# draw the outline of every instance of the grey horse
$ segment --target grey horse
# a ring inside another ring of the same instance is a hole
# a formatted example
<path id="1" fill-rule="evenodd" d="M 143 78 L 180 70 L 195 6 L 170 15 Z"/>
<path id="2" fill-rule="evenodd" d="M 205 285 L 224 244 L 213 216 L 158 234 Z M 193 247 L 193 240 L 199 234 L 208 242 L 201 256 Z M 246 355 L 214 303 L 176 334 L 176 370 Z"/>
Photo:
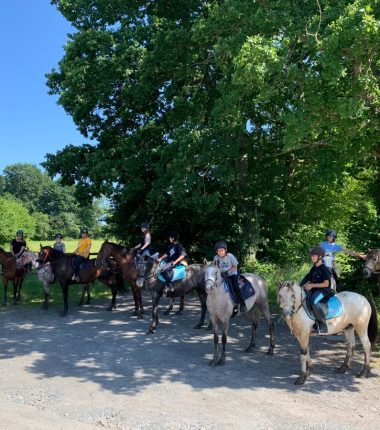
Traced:
<path id="1" fill-rule="evenodd" d="M 164 292 L 165 284 L 157 278 L 157 273 L 159 268 L 159 264 L 156 259 L 157 255 L 143 257 L 136 262 L 137 272 L 137 278 L 136 282 L 139 287 L 146 284 L 152 295 L 152 321 L 148 333 L 154 333 L 159 322 L 158 313 L 158 306 L 161 298 Z M 201 305 L 201 316 L 199 322 L 193 327 L 199 330 L 204 324 L 205 316 L 207 308 L 206 305 L 206 295 L 203 271 L 204 267 L 200 264 L 192 264 L 186 267 L 186 278 L 182 280 L 173 281 L 174 291 L 167 292 L 167 297 L 173 299 L 177 297 L 182 297 L 194 290 L 197 292 Z"/>
<path id="2" fill-rule="evenodd" d="M 227 336 L 230 320 L 233 314 L 235 306 L 228 291 L 224 287 L 224 280 L 218 266 L 213 263 L 206 263 L 204 273 L 207 296 L 207 308 L 210 314 L 210 319 L 214 334 L 214 355 L 209 365 L 213 367 L 217 365 L 224 365 L 225 363 Z M 266 320 L 270 336 L 270 345 L 267 354 L 273 356 L 275 347 L 274 334 L 274 326 L 269 309 L 268 298 L 268 288 L 265 280 L 256 274 L 248 273 L 244 273 L 243 275 L 251 284 L 255 292 L 254 295 L 246 300 L 247 314 L 250 325 L 252 330 L 250 343 L 245 352 L 252 352 L 255 345 L 256 333 L 256 329 L 258 325 L 258 321 L 255 316 L 254 309 L 255 304 Z M 219 334 L 218 329 L 218 323 L 221 323 L 222 329 L 222 352 L 220 356 L 218 354 Z"/>

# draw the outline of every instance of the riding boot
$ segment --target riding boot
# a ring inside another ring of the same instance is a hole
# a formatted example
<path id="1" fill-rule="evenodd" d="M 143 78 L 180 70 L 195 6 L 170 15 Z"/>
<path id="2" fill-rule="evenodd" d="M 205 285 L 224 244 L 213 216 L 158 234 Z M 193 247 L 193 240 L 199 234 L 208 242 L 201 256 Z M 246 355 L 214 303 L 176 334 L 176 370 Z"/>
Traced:
<path id="1" fill-rule="evenodd" d="M 233 288 L 236 295 L 239 303 L 240 305 L 240 313 L 242 314 L 246 314 L 247 312 L 247 310 L 244 298 L 243 297 L 240 289 L 238 286 L 237 289 L 234 285 L 234 288 Z"/>
<path id="2" fill-rule="evenodd" d="M 318 322 L 318 334 L 324 334 L 328 333 L 328 328 L 326 324 L 325 317 L 324 313 L 320 304 L 321 303 L 316 303 L 318 304 L 312 304 L 312 309 L 315 316 Z"/>

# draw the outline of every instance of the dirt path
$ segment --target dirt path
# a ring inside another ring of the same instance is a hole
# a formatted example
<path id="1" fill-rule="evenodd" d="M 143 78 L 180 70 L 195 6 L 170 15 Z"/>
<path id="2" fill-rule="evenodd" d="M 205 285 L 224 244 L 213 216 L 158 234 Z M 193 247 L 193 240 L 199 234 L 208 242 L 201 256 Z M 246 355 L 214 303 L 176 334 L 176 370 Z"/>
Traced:
<path id="1" fill-rule="evenodd" d="M 379 428 L 380 396 L 380 358 L 373 359 L 373 377 L 363 380 L 353 377 L 361 365 L 362 353 L 356 358 L 353 374 L 335 375 L 334 370 L 341 362 L 345 353 L 345 344 L 342 336 L 314 339 L 311 345 L 315 366 L 312 375 L 303 387 L 295 387 L 293 383 L 299 368 L 299 349 L 286 326 L 276 321 L 276 348 L 274 357 L 265 356 L 269 341 L 264 323 L 259 326 L 257 351 L 252 354 L 242 352 L 247 345 L 249 330 L 245 318 L 236 318 L 231 327 L 226 366 L 212 369 L 206 365 L 212 356 L 213 345 L 212 334 L 205 329 L 197 330 L 192 329 L 199 316 L 199 306 L 196 299 L 187 300 L 185 313 L 182 317 L 161 315 L 161 321 L 156 335 L 146 335 L 149 323 L 149 315 L 143 321 L 131 317 L 132 304 L 129 298 L 120 300 L 119 309 L 112 313 L 105 311 L 106 302 L 101 302 L 82 308 L 71 308 L 66 318 L 59 318 L 56 307 L 46 311 L 21 307 L 0 309 L 0 429 L 32 430 L 71 429 L 77 430 L 98 429 L 257 429 L 338 429 Z"/>

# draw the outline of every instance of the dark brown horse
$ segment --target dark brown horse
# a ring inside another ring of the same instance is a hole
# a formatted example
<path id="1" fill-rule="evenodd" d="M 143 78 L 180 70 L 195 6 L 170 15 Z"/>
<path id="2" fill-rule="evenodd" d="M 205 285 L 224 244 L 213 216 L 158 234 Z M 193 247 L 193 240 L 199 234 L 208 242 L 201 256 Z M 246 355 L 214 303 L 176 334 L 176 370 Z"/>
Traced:
<path id="1" fill-rule="evenodd" d="M 137 272 L 135 261 L 135 252 L 121 245 L 106 241 L 102 245 L 96 259 L 96 266 L 99 267 L 102 265 L 106 258 L 112 256 L 121 269 L 123 279 L 131 285 L 135 305 L 135 309 L 133 314 L 139 318 L 143 318 L 144 308 L 143 308 L 141 291 L 136 284 Z"/>
<path id="2" fill-rule="evenodd" d="M 380 249 L 372 249 L 370 250 L 369 250 L 366 256 L 366 260 L 365 265 L 363 269 L 363 277 L 364 279 L 368 279 L 373 275 L 377 276 L 378 288 L 378 294 L 380 297 Z"/>
<path id="3" fill-rule="evenodd" d="M 13 281 L 13 302 L 15 306 L 18 300 L 20 300 L 21 296 L 21 289 L 23 282 L 24 277 L 27 271 L 24 267 L 24 265 L 32 262 L 35 258 L 35 254 L 28 251 L 24 251 L 22 258 L 22 262 L 19 267 L 16 257 L 12 253 L 4 251 L 0 246 L 0 263 L 2 266 L 3 290 L 3 299 L 2 306 L 7 306 L 7 293 L 8 281 Z"/>
<path id="4" fill-rule="evenodd" d="M 63 295 L 64 307 L 61 313 L 62 317 L 66 315 L 68 310 L 68 289 L 70 284 L 89 284 L 101 276 L 103 272 L 104 266 L 98 267 L 95 264 L 95 259 L 87 261 L 84 266 L 80 271 L 80 281 L 76 282 L 71 279 L 74 273 L 73 254 L 65 254 L 49 246 L 41 247 L 37 261 L 43 265 L 47 263 L 51 264 L 52 269 L 55 279 L 61 286 Z"/>

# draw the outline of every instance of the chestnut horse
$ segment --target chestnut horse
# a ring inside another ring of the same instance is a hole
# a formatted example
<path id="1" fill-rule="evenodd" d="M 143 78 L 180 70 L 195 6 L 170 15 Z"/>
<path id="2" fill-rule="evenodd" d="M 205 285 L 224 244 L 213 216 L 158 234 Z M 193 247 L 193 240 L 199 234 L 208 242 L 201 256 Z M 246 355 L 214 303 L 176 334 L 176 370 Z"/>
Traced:
<path id="1" fill-rule="evenodd" d="M 135 306 L 134 315 L 141 319 L 143 318 L 144 308 L 143 308 L 141 291 L 136 284 L 137 272 L 135 261 L 135 252 L 121 245 L 106 241 L 102 245 L 96 259 L 95 266 L 100 267 L 105 260 L 105 259 L 112 256 L 120 268 L 122 273 L 123 279 L 131 285 Z"/>
<path id="2" fill-rule="evenodd" d="M 25 265 L 34 261 L 36 257 L 35 253 L 28 251 L 24 251 L 21 257 L 17 260 L 15 256 L 12 253 L 4 251 L 0 246 L 0 263 L 2 266 L 3 290 L 4 292 L 2 306 L 7 306 L 7 291 L 8 281 L 13 281 L 14 292 L 13 297 L 13 304 L 16 305 L 18 300 L 20 300 L 21 296 L 21 289 L 24 277 L 27 271 L 24 266 Z"/>

